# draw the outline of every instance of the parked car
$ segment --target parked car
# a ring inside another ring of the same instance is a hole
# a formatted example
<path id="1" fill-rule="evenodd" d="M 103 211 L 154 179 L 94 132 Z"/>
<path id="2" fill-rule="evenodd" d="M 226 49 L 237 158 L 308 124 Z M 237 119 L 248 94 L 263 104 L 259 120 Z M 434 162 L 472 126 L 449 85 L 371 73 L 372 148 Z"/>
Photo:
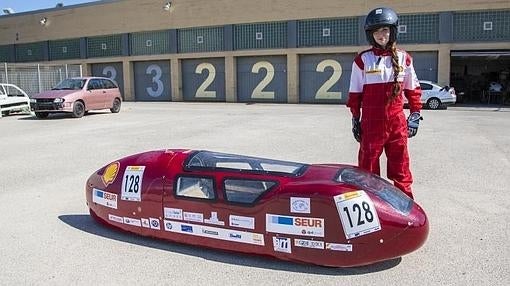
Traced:
<path id="1" fill-rule="evenodd" d="M 426 80 L 421 80 L 419 81 L 422 91 L 421 102 L 424 108 L 433 109 L 437 109 L 451 105 L 456 103 L 457 97 L 455 89 L 452 87 L 446 86 L 442 87 L 436 83 Z M 408 105 L 407 98 L 404 97 L 404 105 Z"/>
<path id="2" fill-rule="evenodd" d="M 7 115 L 14 111 L 25 111 L 30 112 L 30 100 L 28 96 L 22 89 L 17 86 L 13 84 L 0 83 L 0 117 L 3 115 Z"/>
<path id="3" fill-rule="evenodd" d="M 457 96 L 454 88 L 447 86 L 442 87 L 436 83 L 429 81 L 423 80 L 419 80 L 422 91 L 421 101 L 424 107 L 431 109 L 437 109 L 441 107 L 445 107 L 449 105 L 455 104 Z"/>
<path id="4" fill-rule="evenodd" d="M 51 90 L 40 93 L 32 96 L 30 103 L 32 109 L 38 118 L 45 118 L 51 113 L 63 113 L 61 112 L 72 113 L 73 117 L 78 118 L 82 117 L 87 111 L 94 110 L 109 109 L 113 113 L 117 113 L 120 111 L 122 98 L 120 90 L 115 82 L 108 78 L 96 77 L 80 77 L 66 79 L 61 82 Z"/>
<path id="5" fill-rule="evenodd" d="M 274 257 L 280 259 L 336 267 L 345 267 L 365 265 L 402 256 L 421 247 L 427 239 L 429 228 L 428 218 L 420 206 L 388 181 L 354 166 L 339 164 L 307 164 L 200 150 L 172 149 L 163 149 L 128 156 L 107 164 L 92 174 L 85 184 L 86 202 L 92 217 L 108 227 L 150 237 L 199 246 Z"/>

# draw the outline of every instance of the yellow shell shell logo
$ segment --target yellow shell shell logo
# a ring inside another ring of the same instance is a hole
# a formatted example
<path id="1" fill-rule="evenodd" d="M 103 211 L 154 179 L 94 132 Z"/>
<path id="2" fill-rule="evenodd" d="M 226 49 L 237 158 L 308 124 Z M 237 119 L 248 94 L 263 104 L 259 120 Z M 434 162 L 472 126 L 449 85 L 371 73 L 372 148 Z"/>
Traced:
<path id="1" fill-rule="evenodd" d="M 120 163 L 118 162 L 116 162 L 111 164 L 107 167 L 106 168 L 102 177 L 102 180 L 106 188 L 109 184 L 110 184 L 115 181 L 117 175 L 120 167 Z"/>

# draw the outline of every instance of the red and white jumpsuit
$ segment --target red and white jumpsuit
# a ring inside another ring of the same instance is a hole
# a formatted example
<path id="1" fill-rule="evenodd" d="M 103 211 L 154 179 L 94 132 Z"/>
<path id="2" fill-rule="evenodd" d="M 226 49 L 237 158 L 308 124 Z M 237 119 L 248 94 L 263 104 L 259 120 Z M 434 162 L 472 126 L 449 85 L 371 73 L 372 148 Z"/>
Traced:
<path id="1" fill-rule="evenodd" d="M 391 51 L 375 48 L 361 52 L 356 58 L 353 64 L 350 84 L 349 97 L 347 104 L 354 118 L 361 118 L 361 139 L 358 157 L 359 166 L 375 174 L 380 175 L 380 166 L 379 159 L 384 148 L 387 159 L 387 177 L 394 181 L 394 185 L 412 198 L 411 185 L 413 181 L 411 172 L 407 147 L 408 134 L 406 117 L 403 111 L 403 101 L 402 92 L 390 102 L 389 99 L 393 93 L 394 83 L 394 77 Z M 421 90 L 413 65 L 411 56 L 403 50 L 397 50 L 399 66 L 400 71 L 398 77 L 398 81 L 401 85 L 403 93 L 407 98 L 410 108 L 410 112 L 420 112 L 422 106 L 420 102 Z"/>

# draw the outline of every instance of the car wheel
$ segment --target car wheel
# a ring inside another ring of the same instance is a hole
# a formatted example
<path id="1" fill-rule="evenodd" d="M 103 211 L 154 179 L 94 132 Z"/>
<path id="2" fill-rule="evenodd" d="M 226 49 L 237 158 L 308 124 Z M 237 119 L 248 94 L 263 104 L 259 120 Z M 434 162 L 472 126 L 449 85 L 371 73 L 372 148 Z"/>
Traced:
<path id="1" fill-rule="evenodd" d="M 72 114 L 74 118 L 81 118 L 85 113 L 85 108 L 84 104 L 80 101 L 78 101 L 74 103 L 73 108 L 73 112 Z"/>
<path id="2" fill-rule="evenodd" d="M 109 110 L 113 113 L 117 113 L 120 112 L 121 106 L 121 101 L 117 98 L 115 98 L 113 102 L 113 105 L 111 109 Z"/>
<path id="3" fill-rule="evenodd" d="M 438 109 L 441 105 L 441 101 L 437 98 L 430 98 L 426 103 L 428 108 L 434 110 Z"/>
<path id="4" fill-rule="evenodd" d="M 35 112 L 36 117 L 40 119 L 43 119 L 48 117 L 49 113 L 45 112 Z"/>

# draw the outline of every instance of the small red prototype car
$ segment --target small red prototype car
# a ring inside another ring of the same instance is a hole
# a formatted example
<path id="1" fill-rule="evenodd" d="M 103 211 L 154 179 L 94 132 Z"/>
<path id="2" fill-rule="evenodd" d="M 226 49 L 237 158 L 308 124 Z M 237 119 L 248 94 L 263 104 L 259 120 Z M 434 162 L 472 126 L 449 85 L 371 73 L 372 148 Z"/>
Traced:
<path id="1" fill-rule="evenodd" d="M 91 175 L 86 184 L 86 200 L 92 217 L 108 226 L 137 234 L 181 243 L 253 254 L 271 256 L 279 259 L 335 267 L 346 267 L 366 265 L 402 256 L 411 252 L 423 245 L 428 235 L 429 227 L 428 219 L 422 208 L 387 181 L 353 166 L 337 164 L 305 164 L 214 152 L 177 149 L 167 149 L 142 153 L 126 157 L 106 165 Z"/>

